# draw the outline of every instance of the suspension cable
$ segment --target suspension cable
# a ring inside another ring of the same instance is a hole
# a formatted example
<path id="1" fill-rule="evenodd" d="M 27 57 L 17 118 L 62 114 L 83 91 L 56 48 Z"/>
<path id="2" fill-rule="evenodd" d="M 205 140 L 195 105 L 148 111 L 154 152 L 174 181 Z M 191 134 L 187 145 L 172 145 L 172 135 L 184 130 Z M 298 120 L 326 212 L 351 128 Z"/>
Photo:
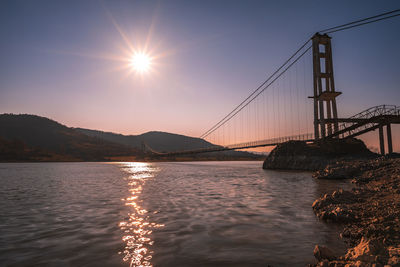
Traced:
<path id="1" fill-rule="evenodd" d="M 308 51 L 310 50 L 312 46 L 310 46 L 302 53 L 291 63 L 276 77 L 260 91 L 251 98 L 248 102 L 238 109 L 236 111 L 232 111 L 230 117 L 229 115 L 225 116 L 228 118 L 223 122 L 224 123 L 217 126 L 213 130 L 209 131 L 209 133 L 203 135 L 202 139 L 219 128 L 225 123 L 235 116 L 238 113 L 245 107 L 247 106 L 256 98 L 263 92 L 280 77 L 292 66 Z"/>
<path id="2" fill-rule="evenodd" d="M 251 103 L 255 98 L 263 92 L 276 80 L 283 74 L 295 63 L 312 47 L 310 46 L 285 69 L 275 78 L 272 78 L 276 75 L 308 44 L 310 38 L 293 54 L 271 75 L 258 87 L 244 100 L 222 119 L 201 135 L 200 138 L 204 138 L 219 128 L 233 117 L 245 107 Z M 321 33 L 327 34 L 345 30 L 380 21 L 395 17 L 400 15 L 400 9 L 396 9 L 391 11 L 380 14 L 366 18 L 354 21 L 344 24 L 329 28 L 319 31 Z M 274 80 L 268 84 L 267 83 L 272 79 Z M 394 13 L 398 13 L 399 14 L 389 15 Z M 263 89 L 260 91 L 261 87 Z"/>
<path id="3" fill-rule="evenodd" d="M 384 16 L 394 13 L 400 12 L 400 9 L 395 9 L 397 10 L 394 10 L 380 14 L 366 18 L 354 21 L 344 24 L 329 28 L 319 31 L 321 33 L 326 33 L 335 32 L 332 30 L 336 30 L 336 29 L 345 27 L 347 29 L 346 25 L 347 26 L 358 23 L 370 20 Z M 373 21 L 362 24 L 358 25 L 360 26 L 369 23 L 375 22 L 376 21 Z M 393 17 L 393 16 L 388 16 L 390 17 L 387 17 L 379 19 L 380 20 L 388 18 Z M 399 16 L 397 15 L 393 15 L 395 16 Z M 343 28 L 342 30 L 344 30 Z"/>
<path id="4" fill-rule="evenodd" d="M 207 131 L 200 136 L 200 138 L 202 138 L 206 137 L 209 133 L 213 132 L 216 127 L 220 125 L 218 124 L 224 123 L 225 119 L 227 118 L 238 109 L 248 100 L 255 94 L 283 68 L 289 62 L 307 45 L 310 40 L 311 39 L 307 39 L 307 41 L 293 54 L 271 75 L 255 90 L 244 100 L 222 119 Z"/>
<path id="5" fill-rule="evenodd" d="M 381 18 L 370 21 L 364 22 L 365 23 L 360 23 L 358 24 L 345 27 L 330 31 L 324 33 L 327 33 L 325 34 L 332 33 L 349 29 L 357 27 L 368 24 L 376 22 L 383 20 L 384 20 L 398 16 L 400 16 L 400 12 L 399 14 L 397 14 Z"/>

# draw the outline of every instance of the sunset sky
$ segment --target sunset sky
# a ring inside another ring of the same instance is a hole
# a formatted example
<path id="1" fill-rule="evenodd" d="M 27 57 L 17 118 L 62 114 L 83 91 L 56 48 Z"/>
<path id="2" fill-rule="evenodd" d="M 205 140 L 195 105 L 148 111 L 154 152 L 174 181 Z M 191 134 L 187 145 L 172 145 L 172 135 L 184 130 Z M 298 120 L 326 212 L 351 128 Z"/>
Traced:
<path id="1" fill-rule="evenodd" d="M 199 136 L 244 99 L 295 50 L 316 31 L 395 9 L 400 7 L 399 1 L 156 1 L 4 1 L 0 2 L 0 113 L 29 113 L 51 118 L 69 126 L 103 130 L 127 134 L 139 134 L 147 131 L 158 130 L 194 136 Z M 400 17 L 391 19 L 342 32 L 332 34 L 333 55 L 336 86 L 343 93 L 338 102 L 339 116 L 351 115 L 369 107 L 381 104 L 400 104 L 400 51 Z M 149 71 L 142 73 L 135 72 L 129 64 L 133 51 L 143 51 L 152 58 Z"/>

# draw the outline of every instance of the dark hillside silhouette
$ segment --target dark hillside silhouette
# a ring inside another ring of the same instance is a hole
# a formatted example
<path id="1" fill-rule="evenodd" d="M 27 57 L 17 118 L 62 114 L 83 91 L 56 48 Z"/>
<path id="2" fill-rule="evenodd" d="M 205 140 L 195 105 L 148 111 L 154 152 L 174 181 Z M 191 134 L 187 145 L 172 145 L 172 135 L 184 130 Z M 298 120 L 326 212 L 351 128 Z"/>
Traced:
<path id="1" fill-rule="evenodd" d="M 67 160 L 104 160 L 108 157 L 117 156 L 129 156 L 141 154 L 139 150 L 111 142 L 98 138 L 86 135 L 72 128 L 70 128 L 50 119 L 33 115 L 24 115 L 4 114 L 0 116 L 0 158 L 6 160 L 12 160 L 14 155 L 16 160 L 21 159 L 48 157 L 60 159 L 61 156 Z"/>
<path id="2" fill-rule="evenodd" d="M 202 139 L 162 132 L 150 132 L 140 135 L 135 136 L 131 135 L 128 136 L 107 132 L 68 127 L 48 118 L 32 115 L 24 114 L 20 115 L 10 114 L 0 114 L 0 161 L 99 161 L 145 159 L 142 149 L 143 141 L 153 149 L 160 152 L 186 150 L 208 147 L 214 145 Z M 248 159 L 255 159 L 260 157 L 251 153 L 236 151 L 226 151 L 215 153 L 206 153 L 200 156 L 186 157 L 183 159 L 190 160 L 206 159 L 213 160 Z M 173 158 L 169 160 L 177 160 Z"/>
<path id="3" fill-rule="evenodd" d="M 143 141 L 154 150 L 160 152 L 169 152 L 187 150 L 192 150 L 210 147 L 214 146 L 214 145 L 201 138 L 197 138 L 164 132 L 156 131 L 152 131 L 139 135 L 125 135 L 108 132 L 79 128 L 75 128 L 79 131 L 90 136 L 101 138 L 106 140 L 135 148 L 141 148 Z M 253 158 L 255 154 L 241 151 L 225 151 L 223 152 L 204 153 L 203 155 L 216 156 L 222 156 L 245 157 Z"/>
<path id="4" fill-rule="evenodd" d="M 146 142 L 149 146 L 155 150 L 160 151 L 176 151 L 190 149 L 195 149 L 209 147 L 214 145 L 202 139 L 164 132 L 154 131 L 149 132 L 139 135 L 125 135 L 108 132 L 78 128 L 75 128 L 79 131 L 90 136 L 101 138 L 109 141 L 130 146 L 139 148 L 142 144 L 142 142 Z"/>

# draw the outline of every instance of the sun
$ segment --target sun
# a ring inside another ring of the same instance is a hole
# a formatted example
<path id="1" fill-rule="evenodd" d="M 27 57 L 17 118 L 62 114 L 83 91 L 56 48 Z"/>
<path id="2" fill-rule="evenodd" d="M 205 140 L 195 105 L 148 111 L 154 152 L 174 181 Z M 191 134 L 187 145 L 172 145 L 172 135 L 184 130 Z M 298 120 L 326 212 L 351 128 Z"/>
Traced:
<path id="1" fill-rule="evenodd" d="M 144 73 L 149 71 L 151 66 L 151 58 L 148 54 L 141 52 L 137 52 L 133 54 L 130 60 L 130 64 L 133 70 L 140 73 Z"/>

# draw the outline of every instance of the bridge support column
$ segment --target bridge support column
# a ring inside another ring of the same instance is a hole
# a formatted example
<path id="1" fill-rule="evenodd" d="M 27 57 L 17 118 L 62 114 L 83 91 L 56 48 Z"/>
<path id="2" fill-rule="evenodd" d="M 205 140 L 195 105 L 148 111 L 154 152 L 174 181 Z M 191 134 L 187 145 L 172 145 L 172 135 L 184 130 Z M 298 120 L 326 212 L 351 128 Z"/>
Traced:
<path id="1" fill-rule="evenodd" d="M 387 124 L 386 128 L 387 132 L 387 136 L 388 150 L 388 154 L 392 154 L 393 152 L 392 138 L 391 129 L 391 124 L 389 124 L 391 123 Z"/>
<path id="2" fill-rule="evenodd" d="M 331 44 L 331 38 L 326 34 L 322 34 L 317 33 L 312 37 L 313 57 L 313 74 L 314 96 L 310 98 L 314 98 L 314 131 L 315 139 L 324 138 L 338 131 L 338 123 L 337 118 L 338 118 L 336 102 L 336 97 L 342 93 L 335 91 L 335 87 L 333 73 L 332 53 Z"/>
<path id="3" fill-rule="evenodd" d="M 380 151 L 381 155 L 385 155 L 384 137 L 383 129 L 383 125 L 381 124 L 379 127 L 379 135 Z"/>

